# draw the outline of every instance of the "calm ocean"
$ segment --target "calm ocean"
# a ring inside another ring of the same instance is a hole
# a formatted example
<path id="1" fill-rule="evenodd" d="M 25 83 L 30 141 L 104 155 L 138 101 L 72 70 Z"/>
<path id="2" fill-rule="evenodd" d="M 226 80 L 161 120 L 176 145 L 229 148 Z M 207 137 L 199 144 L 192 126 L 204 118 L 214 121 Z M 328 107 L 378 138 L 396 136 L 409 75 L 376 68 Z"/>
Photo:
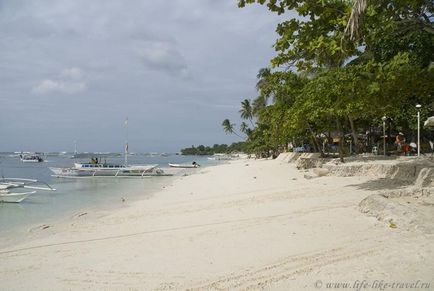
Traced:
<path id="1" fill-rule="evenodd" d="M 37 179 L 48 183 L 57 190 L 53 192 L 39 191 L 20 203 L 0 203 L 0 236 L 3 231 L 7 232 L 32 226 L 52 222 L 60 218 L 71 216 L 90 209 L 111 209 L 123 206 L 122 197 L 128 202 L 140 200 L 161 189 L 172 182 L 178 176 L 139 178 L 135 177 L 121 178 L 94 178 L 68 179 L 51 177 L 51 172 L 47 167 L 71 167 L 75 161 L 86 162 L 90 159 L 72 159 L 68 156 L 44 156 L 45 161 L 40 163 L 22 163 L 18 157 L 13 157 L 8 154 L 0 154 L 0 175 L 4 177 Z M 191 163 L 195 161 L 201 165 L 206 166 L 215 163 L 205 157 L 173 155 L 166 156 L 140 154 L 129 157 L 128 164 L 159 164 L 162 169 L 168 168 L 168 163 Z M 111 163 L 124 163 L 123 156 L 109 156 L 104 159 Z"/>

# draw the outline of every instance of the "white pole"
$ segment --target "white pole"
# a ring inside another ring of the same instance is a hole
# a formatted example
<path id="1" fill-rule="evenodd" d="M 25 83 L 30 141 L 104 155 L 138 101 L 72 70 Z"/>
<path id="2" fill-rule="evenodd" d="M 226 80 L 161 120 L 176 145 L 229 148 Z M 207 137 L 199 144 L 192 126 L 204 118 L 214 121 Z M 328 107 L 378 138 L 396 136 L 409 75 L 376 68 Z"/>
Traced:
<path id="1" fill-rule="evenodd" d="M 125 153 L 124 151 L 125 157 L 125 167 L 129 166 L 128 165 L 128 116 L 125 121 L 126 133 L 125 150 L 124 148 Z"/>
<path id="2" fill-rule="evenodd" d="M 416 108 L 418 112 L 417 113 L 417 131 L 417 156 L 420 157 L 420 108 L 423 106 L 419 104 L 416 104 Z"/>
<path id="3" fill-rule="evenodd" d="M 385 157 L 386 155 L 386 140 L 385 131 L 386 133 L 385 128 L 385 121 L 383 121 L 383 153 Z"/>
<path id="4" fill-rule="evenodd" d="M 417 121 L 418 125 L 417 140 L 418 138 L 417 147 L 417 156 L 420 157 L 420 110 L 418 110 Z"/>
<path id="5" fill-rule="evenodd" d="M 383 119 L 383 155 L 386 156 L 386 128 L 385 123 L 387 119 L 386 116 L 383 116 L 382 121 Z"/>
<path id="6" fill-rule="evenodd" d="M 128 164 L 128 142 L 126 142 L 125 147 L 125 152 L 124 154 L 125 158 L 125 165 L 127 168 Z"/>

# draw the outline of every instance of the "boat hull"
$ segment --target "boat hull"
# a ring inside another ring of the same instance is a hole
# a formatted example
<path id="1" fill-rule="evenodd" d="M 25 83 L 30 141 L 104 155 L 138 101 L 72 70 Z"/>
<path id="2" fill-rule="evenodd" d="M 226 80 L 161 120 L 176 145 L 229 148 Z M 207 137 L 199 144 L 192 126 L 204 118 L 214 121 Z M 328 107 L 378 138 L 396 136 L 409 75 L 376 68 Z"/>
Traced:
<path id="1" fill-rule="evenodd" d="M 24 163 L 38 163 L 43 161 L 41 160 L 26 159 L 25 159 L 20 160 Z"/>
<path id="2" fill-rule="evenodd" d="M 169 166 L 173 168 L 195 168 L 199 167 L 197 165 L 183 164 L 175 164 L 169 163 Z"/>
<path id="3" fill-rule="evenodd" d="M 95 169 L 59 168 L 48 168 L 53 172 L 55 177 L 137 177 L 160 176 L 172 176 L 172 174 L 166 174 L 161 170 L 157 168 L 145 169 L 136 169 L 133 167 L 130 169 L 103 169 L 105 168 Z"/>
<path id="4" fill-rule="evenodd" d="M 2 192 L 0 192 L 0 202 L 9 203 L 20 203 L 31 195 L 35 193 L 36 191 L 27 192 L 21 193 L 10 193 L 6 191 Z"/>

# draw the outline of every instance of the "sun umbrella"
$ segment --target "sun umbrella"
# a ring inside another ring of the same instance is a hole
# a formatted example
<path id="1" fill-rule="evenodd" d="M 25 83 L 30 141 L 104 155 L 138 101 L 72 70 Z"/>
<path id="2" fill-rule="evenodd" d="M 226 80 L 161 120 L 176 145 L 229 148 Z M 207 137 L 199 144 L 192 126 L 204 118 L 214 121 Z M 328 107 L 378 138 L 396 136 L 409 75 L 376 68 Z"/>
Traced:
<path id="1" fill-rule="evenodd" d="M 432 116 L 428 118 L 424 123 L 424 127 L 434 127 L 434 116 Z"/>

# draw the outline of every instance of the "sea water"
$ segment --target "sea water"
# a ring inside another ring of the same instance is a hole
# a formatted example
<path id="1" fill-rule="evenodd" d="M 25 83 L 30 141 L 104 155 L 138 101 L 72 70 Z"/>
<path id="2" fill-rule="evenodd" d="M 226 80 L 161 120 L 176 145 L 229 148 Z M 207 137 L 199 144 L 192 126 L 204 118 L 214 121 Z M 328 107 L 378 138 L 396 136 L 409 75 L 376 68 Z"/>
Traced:
<path id="1" fill-rule="evenodd" d="M 74 162 L 89 162 L 89 159 L 72 159 L 70 155 L 50 156 L 43 156 L 45 162 L 37 163 L 22 163 L 18 157 L 10 154 L 0 154 L 0 175 L 4 177 L 36 179 L 49 183 L 57 191 L 38 191 L 20 203 L 0 203 L 0 236 L 3 231 L 8 232 L 18 229 L 29 228 L 36 225 L 47 224 L 62 218 L 75 215 L 91 209 L 99 209 L 106 210 L 122 207 L 125 202 L 129 203 L 146 198 L 160 190 L 165 186 L 170 184 L 175 178 L 185 172 L 181 171 L 173 176 L 149 177 L 113 177 L 59 178 L 52 177 L 49 167 L 71 167 Z M 190 164 L 195 161 L 202 166 L 210 165 L 214 162 L 204 157 L 197 157 L 177 155 L 137 154 L 128 157 L 128 164 L 158 164 L 163 170 L 168 167 L 168 163 L 186 163 Z M 124 164 L 124 158 L 120 155 L 106 155 L 98 159 L 111 163 Z M 193 172 L 198 169 L 190 169 L 184 171 Z"/>

